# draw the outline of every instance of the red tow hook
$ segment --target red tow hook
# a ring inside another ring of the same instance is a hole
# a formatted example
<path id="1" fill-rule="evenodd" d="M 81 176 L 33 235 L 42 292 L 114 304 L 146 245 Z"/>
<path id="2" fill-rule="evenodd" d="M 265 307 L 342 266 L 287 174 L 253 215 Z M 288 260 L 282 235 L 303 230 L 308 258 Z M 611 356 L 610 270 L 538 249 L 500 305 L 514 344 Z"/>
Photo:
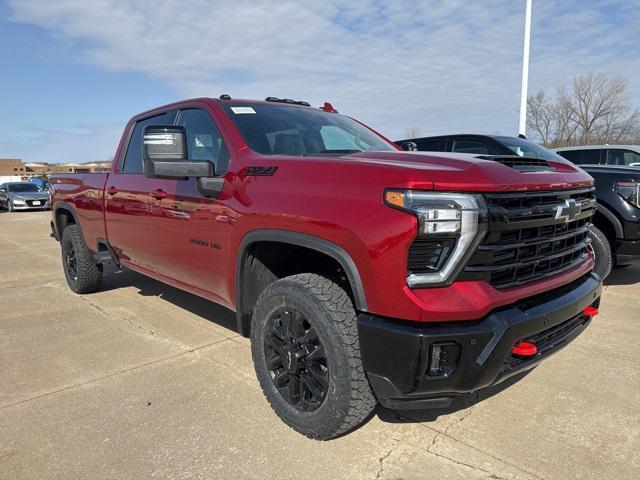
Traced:
<path id="1" fill-rule="evenodd" d="M 586 306 L 583 311 L 584 315 L 592 317 L 596 316 L 599 314 L 599 310 L 597 307 L 591 306 Z"/>
<path id="2" fill-rule="evenodd" d="M 525 341 L 521 341 L 512 347 L 512 354 L 527 357 L 534 356 L 537 352 L 537 348 L 535 344 Z"/>

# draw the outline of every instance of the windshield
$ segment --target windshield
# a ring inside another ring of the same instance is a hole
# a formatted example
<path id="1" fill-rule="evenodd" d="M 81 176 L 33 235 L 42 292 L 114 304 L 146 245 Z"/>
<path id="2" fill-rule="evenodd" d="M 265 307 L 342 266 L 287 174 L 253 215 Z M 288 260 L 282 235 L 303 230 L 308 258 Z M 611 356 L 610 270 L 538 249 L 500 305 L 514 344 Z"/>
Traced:
<path id="1" fill-rule="evenodd" d="M 8 184 L 8 191 L 11 192 L 23 193 L 24 192 L 40 192 L 41 190 L 35 184 L 29 183 L 18 183 L 14 184 Z"/>
<path id="2" fill-rule="evenodd" d="M 367 128 L 350 118 L 334 113 L 330 113 L 309 107 L 296 107 L 273 104 L 250 104 L 235 105 L 222 104 L 227 113 L 251 149 L 265 155 L 341 155 L 364 151 L 396 151 L 394 147 Z"/>
<path id="3" fill-rule="evenodd" d="M 494 136 L 493 138 L 506 146 L 516 154 L 519 156 L 530 158 L 535 158 L 554 161 L 566 162 L 566 159 L 547 149 L 530 141 L 518 137 L 500 136 Z"/>

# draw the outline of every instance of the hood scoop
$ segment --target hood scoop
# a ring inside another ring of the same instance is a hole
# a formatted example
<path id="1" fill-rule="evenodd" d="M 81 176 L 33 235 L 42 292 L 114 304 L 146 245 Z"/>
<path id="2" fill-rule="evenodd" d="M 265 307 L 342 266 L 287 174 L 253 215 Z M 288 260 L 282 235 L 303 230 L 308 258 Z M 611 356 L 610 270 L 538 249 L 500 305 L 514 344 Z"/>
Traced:
<path id="1" fill-rule="evenodd" d="M 495 161 L 513 169 L 524 172 L 545 171 L 553 171 L 555 170 L 545 159 L 523 157 L 516 155 L 511 156 L 507 155 L 502 156 L 481 155 L 477 155 L 476 158 L 493 161 Z"/>

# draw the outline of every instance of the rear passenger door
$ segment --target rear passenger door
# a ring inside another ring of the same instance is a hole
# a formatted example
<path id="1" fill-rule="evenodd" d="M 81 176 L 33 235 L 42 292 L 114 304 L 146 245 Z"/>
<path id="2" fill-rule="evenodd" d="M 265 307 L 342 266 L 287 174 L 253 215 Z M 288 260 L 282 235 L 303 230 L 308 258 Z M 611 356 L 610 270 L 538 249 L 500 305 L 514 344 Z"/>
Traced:
<path id="1" fill-rule="evenodd" d="M 150 179 L 144 176 L 142 162 L 142 132 L 145 126 L 171 123 L 171 114 L 165 113 L 136 121 L 130 128 L 128 142 L 124 153 L 120 158 L 114 172 L 109 174 L 105 188 L 105 216 L 109 242 L 122 260 L 151 271 L 157 271 L 157 252 L 151 232 L 150 211 L 151 196 L 155 191 L 167 188 L 174 181 L 161 179 Z"/>

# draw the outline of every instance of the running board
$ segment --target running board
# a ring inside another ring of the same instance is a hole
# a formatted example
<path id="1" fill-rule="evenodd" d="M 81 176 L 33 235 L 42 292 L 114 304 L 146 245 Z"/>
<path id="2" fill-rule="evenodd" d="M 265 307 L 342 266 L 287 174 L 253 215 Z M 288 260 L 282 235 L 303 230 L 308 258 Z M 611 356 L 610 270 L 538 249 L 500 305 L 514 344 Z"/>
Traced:
<path id="1" fill-rule="evenodd" d="M 94 262 L 97 264 L 111 264 L 117 266 L 118 268 L 122 268 L 117 256 L 107 240 L 102 238 L 98 238 L 97 241 L 98 248 L 102 247 L 107 250 L 100 250 L 93 255 Z"/>

